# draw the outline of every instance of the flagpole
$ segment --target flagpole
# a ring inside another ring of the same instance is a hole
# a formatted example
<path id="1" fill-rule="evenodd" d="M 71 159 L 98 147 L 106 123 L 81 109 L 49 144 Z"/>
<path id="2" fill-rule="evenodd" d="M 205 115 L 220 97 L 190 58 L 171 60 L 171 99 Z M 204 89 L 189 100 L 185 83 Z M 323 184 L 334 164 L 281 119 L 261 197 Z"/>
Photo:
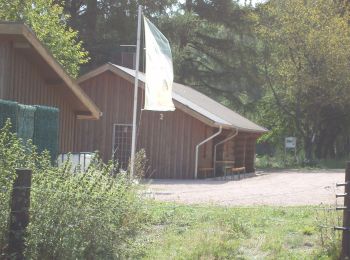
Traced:
<path id="1" fill-rule="evenodd" d="M 134 175 L 135 154 L 136 148 L 136 132 L 137 109 L 138 93 L 139 73 L 139 69 L 140 49 L 140 45 L 141 27 L 141 23 L 142 7 L 140 4 L 138 7 L 138 16 L 137 31 L 137 35 L 136 56 L 135 77 L 134 87 L 134 91 L 133 110 L 133 117 L 132 138 L 131 156 L 130 169 L 130 177 L 132 178 Z"/>

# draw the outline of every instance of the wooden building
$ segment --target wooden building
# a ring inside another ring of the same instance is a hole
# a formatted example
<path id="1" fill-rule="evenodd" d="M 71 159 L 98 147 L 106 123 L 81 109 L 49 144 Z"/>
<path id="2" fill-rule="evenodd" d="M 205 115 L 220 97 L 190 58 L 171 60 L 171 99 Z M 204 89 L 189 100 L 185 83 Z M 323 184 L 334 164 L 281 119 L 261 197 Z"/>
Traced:
<path id="1" fill-rule="evenodd" d="M 254 172 L 255 147 L 256 139 L 267 130 L 257 125 L 210 98 L 191 88 L 174 82 L 173 89 L 173 100 L 177 110 L 173 112 L 159 112 L 142 110 L 144 99 L 144 74 L 140 73 L 139 111 L 138 116 L 137 145 L 138 149 L 145 148 L 149 166 L 146 177 L 155 178 L 169 178 L 188 179 L 219 174 L 220 169 L 228 165 L 232 167 L 245 167 L 248 172 Z M 99 121 L 79 122 L 77 128 L 75 147 L 75 152 L 90 152 L 98 150 L 105 161 L 116 157 L 122 166 L 126 168 L 130 155 L 131 143 L 134 75 L 135 71 L 127 68 L 108 63 L 82 76 L 77 80 L 82 88 L 100 108 L 103 114 Z"/>
<path id="2" fill-rule="evenodd" d="M 44 105 L 58 108 L 60 112 L 59 125 L 60 123 L 59 136 L 59 143 L 60 153 L 66 153 L 73 151 L 74 137 L 77 118 L 84 119 L 98 119 L 101 113 L 99 109 L 57 62 L 50 53 L 37 38 L 33 32 L 25 25 L 17 23 L 0 22 L 0 99 L 10 100 L 29 105 Z"/>

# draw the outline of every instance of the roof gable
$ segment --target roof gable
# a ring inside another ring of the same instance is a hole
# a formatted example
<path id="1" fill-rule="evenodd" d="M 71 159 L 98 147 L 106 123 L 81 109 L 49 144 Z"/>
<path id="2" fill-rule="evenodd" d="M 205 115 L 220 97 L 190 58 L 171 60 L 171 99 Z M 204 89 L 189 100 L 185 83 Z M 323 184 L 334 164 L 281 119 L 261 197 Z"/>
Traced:
<path id="1" fill-rule="evenodd" d="M 28 57 L 40 67 L 43 71 L 47 82 L 58 84 L 63 83 L 62 91 L 67 92 L 71 96 L 73 101 L 72 103 L 76 110 L 78 118 L 85 119 L 98 119 L 101 113 L 97 106 L 94 103 L 85 93 L 75 81 L 67 74 L 63 68 L 55 59 L 51 54 L 37 38 L 34 33 L 29 28 L 29 27 L 21 23 L 9 22 L 0 22 L 0 38 L 10 40 L 15 48 Z"/>
<path id="2" fill-rule="evenodd" d="M 185 112 L 194 115 L 194 113 L 198 114 L 210 120 L 212 126 L 222 126 L 226 128 L 234 128 L 246 132 L 265 133 L 267 130 L 219 103 L 198 91 L 190 87 L 174 82 L 172 95 L 175 102 L 175 107 L 184 110 L 183 107 L 184 106 L 190 109 L 185 109 Z M 78 79 L 78 83 L 83 82 L 100 74 L 106 71 L 110 71 L 127 80 L 130 82 L 134 82 L 135 70 L 120 66 L 110 63 L 108 63 L 82 76 Z M 145 73 L 139 73 L 139 80 L 143 83 L 145 82 Z M 145 84 L 140 84 L 140 87 L 144 87 Z"/>

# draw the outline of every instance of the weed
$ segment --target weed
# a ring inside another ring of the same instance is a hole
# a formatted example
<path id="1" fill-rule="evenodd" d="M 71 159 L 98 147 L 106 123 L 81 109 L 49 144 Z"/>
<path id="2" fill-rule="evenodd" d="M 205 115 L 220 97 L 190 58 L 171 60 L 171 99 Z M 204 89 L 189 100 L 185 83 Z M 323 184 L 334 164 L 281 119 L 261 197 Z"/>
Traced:
<path id="1" fill-rule="evenodd" d="M 154 228 L 149 234 L 151 238 L 143 259 L 313 259 L 330 258 L 331 255 L 340 252 L 338 247 L 324 247 L 320 240 L 319 223 L 326 220 L 324 218 L 318 219 L 320 207 L 246 207 L 237 207 L 201 206 L 197 205 L 187 206 L 176 204 L 153 202 L 149 207 L 153 226 L 159 227 L 159 220 L 162 224 L 162 229 Z M 162 220 L 164 215 L 172 217 L 167 221 Z M 157 236 L 153 235 L 157 229 Z"/>

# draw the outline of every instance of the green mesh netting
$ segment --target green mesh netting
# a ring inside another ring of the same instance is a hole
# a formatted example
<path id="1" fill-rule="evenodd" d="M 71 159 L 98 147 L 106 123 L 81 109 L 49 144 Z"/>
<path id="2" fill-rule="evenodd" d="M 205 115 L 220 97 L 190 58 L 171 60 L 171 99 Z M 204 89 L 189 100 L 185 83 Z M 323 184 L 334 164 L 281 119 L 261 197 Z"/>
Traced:
<path id="1" fill-rule="evenodd" d="M 18 103 L 16 102 L 5 100 L 1 100 L 0 98 L 0 128 L 2 128 L 5 124 L 8 118 L 9 120 L 10 118 L 12 125 L 12 131 L 15 132 L 17 131 L 17 127 L 18 109 Z"/>
<path id="2" fill-rule="evenodd" d="M 29 139 L 33 139 L 34 131 L 34 117 L 36 109 L 35 107 L 27 105 L 23 105 L 19 104 L 18 114 L 17 127 L 17 133 L 19 137 L 23 139 L 24 142 L 28 141 Z"/>
<path id="3" fill-rule="evenodd" d="M 47 149 L 50 153 L 52 161 L 56 160 L 58 154 L 58 150 L 59 120 L 59 111 L 57 108 L 42 106 L 36 106 L 35 105 L 36 109 L 34 117 L 34 130 L 33 143 L 37 146 L 39 153 Z"/>
<path id="4" fill-rule="evenodd" d="M 33 144 L 37 146 L 39 153 L 47 149 L 50 153 L 53 161 L 57 158 L 59 143 L 58 145 L 59 125 L 59 110 L 56 108 L 44 106 L 37 106 L 23 105 L 16 102 L 0 99 L 0 129 L 4 126 L 8 118 L 11 120 L 13 133 L 17 131 L 18 137 L 22 138 L 25 142 L 30 139 L 33 139 Z"/>

